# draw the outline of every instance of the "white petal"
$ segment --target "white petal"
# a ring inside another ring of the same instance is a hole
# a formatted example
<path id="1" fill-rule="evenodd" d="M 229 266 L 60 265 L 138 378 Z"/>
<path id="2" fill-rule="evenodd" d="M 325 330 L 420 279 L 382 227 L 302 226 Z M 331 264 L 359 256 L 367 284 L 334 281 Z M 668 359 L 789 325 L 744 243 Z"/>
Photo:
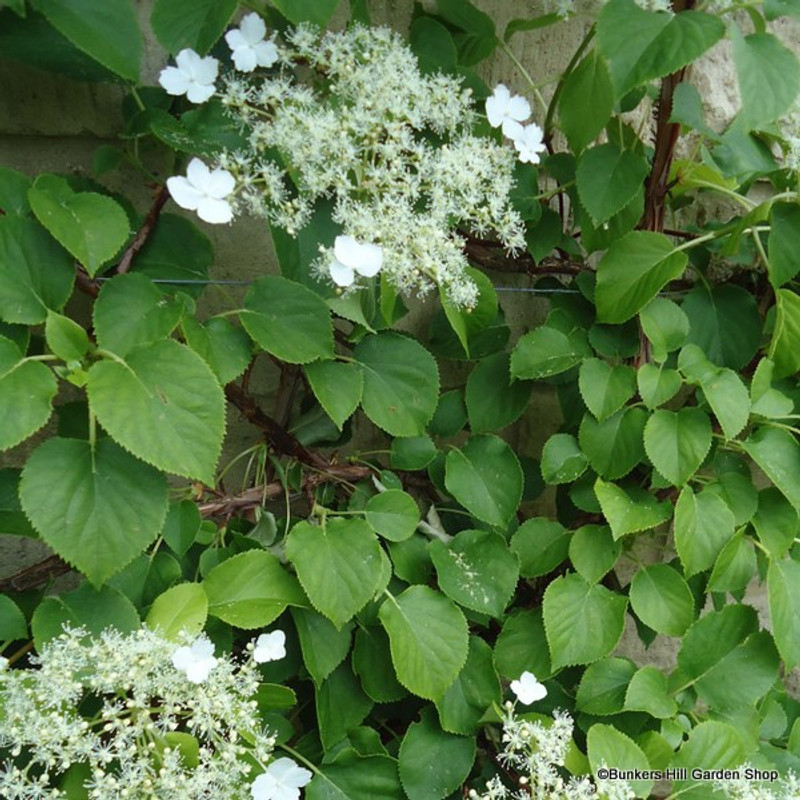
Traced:
<path id="1" fill-rule="evenodd" d="M 353 284 L 355 277 L 354 271 L 350 267 L 346 266 L 336 259 L 332 259 L 329 268 L 331 278 L 337 286 L 343 287 L 347 287 Z"/>
<path id="2" fill-rule="evenodd" d="M 202 192 L 206 192 L 210 179 L 210 170 L 202 160 L 195 157 L 189 163 L 187 167 L 187 177 L 193 186 Z"/>
<path id="3" fill-rule="evenodd" d="M 194 660 L 190 647 L 180 647 L 172 654 L 172 663 L 175 668 L 182 671 L 186 670 L 194 661 Z"/>
<path id="4" fill-rule="evenodd" d="M 246 46 L 247 42 L 239 29 L 232 29 L 225 34 L 225 39 L 232 51 L 240 47 Z"/>
<path id="5" fill-rule="evenodd" d="M 294 788 L 302 788 L 310 781 L 312 776 L 310 771 L 300 767 L 291 759 L 284 756 L 269 764 L 268 773 L 279 783 L 285 786 L 290 786 Z"/>
<path id="6" fill-rule="evenodd" d="M 240 30 L 244 38 L 248 44 L 253 45 L 263 40 L 266 34 L 266 26 L 263 19 L 254 11 L 242 18 L 240 25 Z"/>
<path id="7" fill-rule="evenodd" d="M 488 120 L 492 127 L 499 127 L 505 118 L 505 104 L 496 97 L 491 95 L 486 101 L 485 108 Z"/>
<path id="8" fill-rule="evenodd" d="M 208 677 L 214 665 L 204 661 L 195 661 L 184 670 L 188 680 L 192 683 L 198 684 L 204 682 Z"/>
<path id="9" fill-rule="evenodd" d="M 358 262 L 354 266 L 355 270 L 364 277 L 373 277 L 380 271 L 383 261 L 383 252 L 381 246 L 369 243 L 361 246 Z"/>
<path id="10" fill-rule="evenodd" d="M 167 186 L 171 196 L 178 205 L 183 208 L 189 210 L 197 210 L 199 203 L 206 196 L 191 184 L 189 180 L 182 176 L 175 176 L 167 179 Z"/>
<path id="11" fill-rule="evenodd" d="M 233 193 L 235 186 L 235 179 L 231 173 L 221 168 L 216 168 L 210 174 L 205 189 L 208 195 L 216 199 L 222 199 Z"/>
<path id="12" fill-rule="evenodd" d="M 247 44 L 234 50 L 232 56 L 236 69 L 243 72 L 250 72 L 254 70 L 257 65 L 257 58 L 254 49 Z"/>
<path id="13" fill-rule="evenodd" d="M 257 44 L 253 47 L 256 57 L 258 65 L 262 67 L 270 67 L 278 60 L 279 56 L 278 50 L 273 41 L 265 41 Z"/>
<path id="14" fill-rule="evenodd" d="M 219 62 L 214 58 L 210 56 L 198 60 L 194 68 L 194 76 L 197 83 L 204 84 L 211 84 L 217 79 L 219 70 Z"/>
<path id="15" fill-rule="evenodd" d="M 207 84 L 191 83 L 187 92 L 187 97 L 190 102 L 198 104 L 206 102 L 216 91 L 214 84 L 205 85 Z"/>
<path id="16" fill-rule="evenodd" d="M 341 235 L 336 237 L 334 244 L 334 254 L 336 259 L 343 264 L 351 268 L 353 267 L 353 262 L 358 260 L 359 257 L 360 245 L 356 239 L 349 235 Z"/>
<path id="17" fill-rule="evenodd" d="M 256 777 L 250 788 L 251 796 L 253 800 L 274 800 L 276 789 L 276 783 L 272 777 L 267 773 L 263 773 Z"/>
<path id="18" fill-rule="evenodd" d="M 523 121 L 529 118 L 531 113 L 531 108 L 529 102 L 523 97 L 519 95 L 516 95 L 511 98 L 508 104 L 506 113 L 513 119 L 519 121 Z"/>
<path id="19" fill-rule="evenodd" d="M 160 84 L 170 95 L 179 96 L 186 93 L 190 85 L 190 80 L 187 74 L 177 67 L 170 66 L 161 71 L 158 79 Z"/>
<path id="20" fill-rule="evenodd" d="M 510 139 L 515 140 L 519 138 L 523 133 L 523 126 L 518 122 L 506 117 L 502 123 L 503 134 Z"/>
<path id="21" fill-rule="evenodd" d="M 230 222 L 233 217 L 233 211 L 230 203 L 224 200 L 205 196 L 198 205 L 197 212 L 200 219 L 212 224 L 224 224 Z"/>
<path id="22" fill-rule="evenodd" d="M 502 105 L 506 105 L 511 97 L 510 91 L 504 84 L 500 83 L 495 88 L 492 96 L 498 100 Z"/>
<path id="23" fill-rule="evenodd" d="M 213 657 L 214 649 L 214 645 L 206 636 L 201 636 L 192 644 L 191 649 L 194 655 L 200 658 L 204 658 Z"/>
<path id="24" fill-rule="evenodd" d="M 175 59 L 177 66 L 189 76 L 193 76 L 196 68 L 201 61 L 201 57 L 194 50 L 187 48 L 180 51 L 177 55 Z"/>

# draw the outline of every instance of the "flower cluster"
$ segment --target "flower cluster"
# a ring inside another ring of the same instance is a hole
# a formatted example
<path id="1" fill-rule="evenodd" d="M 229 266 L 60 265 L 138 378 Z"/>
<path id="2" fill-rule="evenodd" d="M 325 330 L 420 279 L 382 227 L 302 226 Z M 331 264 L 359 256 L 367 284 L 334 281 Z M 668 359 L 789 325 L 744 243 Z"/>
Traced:
<path id="1" fill-rule="evenodd" d="M 125 797 L 158 800 L 212 799 L 249 800 L 295 800 L 312 775 L 289 759 L 272 760 L 274 737 L 260 725 L 255 697 L 260 680 L 255 658 L 236 663 L 228 656 L 215 657 L 213 644 L 204 636 L 181 647 L 144 628 L 127 635 L 110 629 L 93 639 L 83 629 L 67 629 L 62 635 L 44 645 L 39 656 L 32 657 L 33 669 L 0 671 L 0 746 L 12 755 L 0 770 L 0 796 L 9 800 L 68 797 L 67 792 L 58 787 L 64 773 L 74 765 L 87 775 L 83 785 L 90 800 L 107 800 Z"/>
<path id="2" fill-rule="evenodd" d="M 342 232 L 333 247 L 323 248 L 313 267 L 319 276 L 346 290 L 380 273 L 402 294 L 422 294 L 439 287 L 456 306 L 471 307 L 477 300 L 477 288 L 468 275 L 462 228 L 482 236 L 495 235 L 509 251 L 524 249 L 524 227 L 508 196 L 514 186 L 514 152 L 489 138 L 471 133 L 477 118 L 470 93 L 457 79 L 440 74 L 423 75 L 407 45 L 390 29 L 355 26 L 340 32 L 322 32 L 305 24 L 288 33 L 285 41 L 266 40 L 266 28 L 254 13 L 226 36 L 237 69 L 223 75 L 217 96 L 247 137 L 246 149 L 221 154 L 212 169 L 195 159 L 186 177 L 170 178 L 169 187 L 175 201 L 209 221 L 226 222 L 239 212 L 257 215 L 295 235 L 323 205 Z M 180 80 L 167 67 L 160 80 L 169 92 L 196 86 L 198 66 L 184 57 Z M 533 161 L 540 149 L 529 125 L 517 148 L 522 160 Z M 518 119 L 517 104 L 510 104 L 509 121 Z M 250 76 L 256 66 L 271 68 Z"/>

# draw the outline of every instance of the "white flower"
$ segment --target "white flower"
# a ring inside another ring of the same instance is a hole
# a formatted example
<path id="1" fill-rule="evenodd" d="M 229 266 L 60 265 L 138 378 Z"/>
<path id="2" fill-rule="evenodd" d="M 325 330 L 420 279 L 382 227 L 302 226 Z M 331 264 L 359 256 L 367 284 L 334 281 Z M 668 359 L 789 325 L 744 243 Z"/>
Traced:
<path id="1" fill-rule="evenodd" d="M 201 636 L 193 642 L 191 646 L 184 646 L 177 649 L 172 656 L 173 666 L 178 670 L 184 672 L 190 682 L 198 684 L 204 682 L 217 664 L 217 660 L 214 656 L 214 645 L 207 637 Z"/>
<path id="2" fill-rule="evenodd" d="M 257 13 L 253 12 L 243 18 L 238 29 L 232 29 L 225 34 L 225 38 L 232 51 L 232 57 L 236 68 L 241 71 L 250 72 L 254 70 L 256 66 L 271 67 L 278 59 L 278 50 L 273 41 L 265 41 L 266 29 L 265 23 Z"/>
<path id="3" fill-rule="evenodd" d="M 253 657 L 256 663 L 263 663 L 283 659 L 286 655 L 285 643 L 286 639 L 285 633 L 281 630 L 276 630 L 268 634 L 262 634 L 256 639 Z"/>
<path id="4" fill-rule="evenodd" d="M 519 160 L 524 163 L 538 164 L 540 160 L 539 153 L 545 151 L 546 147 L 543 141 L 544 134 L 542 129 L 534 123 L 523 127 L 517 136 L 513 138 L 513 143 L 519 154 Z"/>
<path id="5" fill-rule="evenodd" d="M 251 786 L 251 795 L 254 800 L 297 800 L 300 796 L 299 789 L 308 784 L 312 778 L 312 773 L 308 770 L 300 767 L 290 758 L 282 757 L 272 762 L 265 772 L 258 776 Z"/>
<path id="6" fill-rule="evenodd" d="M 159 75 L 159 84 L 171 95 L 185 95 L 193 103 L 205 103 L 216 91 L 214 83 L 218 75 L 219 62 L 214 58 L 209 56 L 204 58 L 191 49 L 184 49 L 177 54 L 175 67 L 170 66 L 163 69 Z"/>
<path id="7" fill-rule="evenodd" d="M 503 84 L 498 84 L 494 91 L 493 95 L 486 100 L 485 109 L 491 127 L 498 127 L 502 126 L 503 134 L 508 137 L 514 139 L 521 131 L 522 127 L 520 123 L 527 119 L 531 113 L 531 109 L 527 100 L 519 95 L 512 96 L 508 88 Z"/>
<path id="8" fill-rule="evenodd" d="M 518 680 L 512 681 L 510 685 L 511 690 L 524 705 L 529 705 L 544 698 L 547 694 L 547 690 L 542 684 L 537 681 L 535 676 L 530 671 L 524 671 Z"/>
<path id="9" fill-rule="evenodd" d="M 183 208 L 196 211 L 201 219 L 210 223 L 228 223 L 233 216 L 231 204 L 224 199 L 234 191 L 235 180 L 232 174 L 218 167 L 212 171 L 198 158 L 193 158 L 187 169 L 187 176 L 170 177 L 167 181 L 169 191 L 176 203 Z"/>
<path id="10" fill-rule="evenodd" d="M 334 258 L 330 265 L 330 274 L 333 281 L 339 286 L 346 287 L 352 285 L 355 279 L 355 272 L 364 277 L 373 277 L 380 271 L 383 260 L 383 252 L 380 246 L 370 243 L 361 244 L 354 237 L 347 235 L 341 235 L 336 237 L 334 245 Z"/>
<path id="11" fill-rule="evenodd" d="M 7 666 L 9 662 L 7 658 L 0 656 L 0 671 L 3 671 Z"/>

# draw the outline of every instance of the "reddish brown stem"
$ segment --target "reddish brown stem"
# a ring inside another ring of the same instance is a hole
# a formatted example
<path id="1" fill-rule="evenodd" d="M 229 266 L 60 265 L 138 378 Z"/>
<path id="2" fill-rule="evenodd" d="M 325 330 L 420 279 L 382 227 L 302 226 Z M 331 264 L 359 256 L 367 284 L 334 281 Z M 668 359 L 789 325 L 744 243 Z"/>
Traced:
<path id="1" fill-rule="evenodd" d="M 142 225 L 125 251 L 116 269 L 116 274 L 123 274 L 129 271 L 133 260 L 146 243 L 157 223 L 161 212 L 170 195 L 167 187 L 163 186 L 159 191 Z"/>

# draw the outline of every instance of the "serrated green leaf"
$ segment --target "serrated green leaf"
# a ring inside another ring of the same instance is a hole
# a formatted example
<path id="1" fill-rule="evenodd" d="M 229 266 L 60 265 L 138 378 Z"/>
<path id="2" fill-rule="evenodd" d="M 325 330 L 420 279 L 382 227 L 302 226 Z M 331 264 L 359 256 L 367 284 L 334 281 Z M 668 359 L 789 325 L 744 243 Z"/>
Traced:
<path id="1" fill-rule="evenodd" d="M 242 329 L 233 325 L 229 320 L 222 317 L 213 317 L 201 324 L 193 317 L 183 316 L 182 327 L 187 345 L 205 360 L 223 386 L 234 380 L 245 371 L 252 358 L 252 345 L 249 338 Z"/>
<path id="2" fill-rule="evenodd" d="M 166 471 L 211 483 L 224 432 L 224 398 L 218 382 L 205 361 L 188 348 L 172 340 L 164 340 L 137 347 L 128 353 L 125 361 L 105 360 L 94 364 L 87 373 L 87 387 L 91 409 L 110 436 L 138 457 Z"/>
<path id="3" fill-rule="evenodd" d="M 553 667 L 556 670 L 566 666 L 591 663 L 611 652 L 622 635 L 627 599 L 597 584 L 590 585 L 579 575 L 572 574 L 558 578 L 548 585 L 543 602 L 543 619 Z"/>
<path id="4" fill-rule="evenodd" d="M 380 577 L 380 547 L 376 535 L 364 521 L 357 519 L 348 520 L 332 518 L 323 525 L 312 525 L 307 522 L 301 522 L 294 526 L 286 541 L 286 555 L 295 567 L 300 581 L 313 606 L 340 628 L 365 606 L 375 593 Z"/>
<path id="5" fill-rule="evenodd" d="M 386 539 L 393 541 L 402 541 L 412 536 L 416 529 L 420 519 L 419 509 L 413 498 L 403 490 L 390 489 L 370 498 L 365 508 L 366 521 L 372 529 Z"/>
<path id="6" fill-rule="evenodd" d="M 677 711 L 677 705 L 674 699 L 669 695 L 666 677 L 662 671 L 654 666 L 645 666 L 638 670 L 631 678 L 626 691 L 624 706 L 626 710 L 644 711 L 657 719 L 670 719 Z"/>
<path id="7" fill-rule="evenodd" d="M 665 564 L 652 564 L 636 573 L 630 585 L 629 596 L 632 609 L 638 618 L 649 627 L 660 633 L 671 636 L 681 636 L 694 620 L 694 598 L 688 585 L 678 572 Z"/>
<path id="8" fill-rule="evenodd" d="M 800 563 L 791 559 L 771 560 L 767 576 L 770 616 L 775 643 L 787 669 L 792 669 L 800 663 Z"/>
<path id="9" fill-rule="evenodd" d="M 514 533 L 511 539 L 510 548 L 519 558 L 519 572 L 526 579 L 548 574 L 566 559 L 570 543 L 571 534 L 559 522 L 542 517 L 534 517 L 523 522 Z"/>
<path id="10" fill-rule="evenodd" d="M 174 55 L 184 48 L 190 48 L 201 54 L 207 53 L 221 35 L 233 16 L 237 6 L 236 0 L 155 0 L 150 20 L 153 30 L 159 42 L 166 50 Z"/>
<path id="11" fill-rule="evenodd" d="M 305 800 L 350 800 L 357 797 L 373 800 L 396 800 L 401 796 L 402 790 L 399 779 L 396 760 L 387 756 L 379 755 L 362 756 L 352 748 L 348 748 L 338 754 L 333 763 L 327 763 L 318 768 L 317 773 L 311 782 L 304 790 Z"/>
<path id="12" fill-rule="evenodd" d="M 43 228 L 31 220 L 11 215 L 0 216 L 0 318 L 7 323 L 37 324 L 45 321 L 48 309 L 60 310 L 71 295 L 74 278 L 74 271 L 70 257 L 46 232 Z"/>
<path id="13" fill-rule="evenodd" d="M 149 629 L 159 632 L 164 638 L 180 642 L 182 632 L 194 637 L 202 631 L 208 617 L 208 599 L 202 585 L 197 583 L 187 582 L 172 587 L 163 592 L 153 601 L 145 621 Z"/>
<path id="14" fill-rule="evenodd" d="M 591 414 L 585 414 L 579 430 L 579 441 L 581 449 L 586 455 L 593 470 L 605 479 L 616 479 L 626 476 L 644 457 L 643 438 L 647 416 L 646 412 L 640 408 L 633 407 L 623 409 L 599 423 Z"/>
<path id="15" fill-rule="evenodd" d="M 539 680 L 544 680 L 553 674 L 545 632 L 541 607 L 534 610 L 518 611 L 508 617 L 497 640 L 494 653 L 498 671 L 508 680 L 517 679 L 525 670 L 530 671 L 537 676 Z"/>
<path id="16" fill-rule="evenodd" d="M 793 203 L 779 202 L 772 205 L 770 216 L 770 226 L 768 270 L 771 285 L 777 289 L 792 279 L 800 269 L 800 261 L 797 256 L 800 249 L 800 205 Z"/>
<path id="17" fill-rule="evenodd" d="M 517 379 L 541 379 L 564 372 L 593 354 L 583 331 L 576 331 L 569 335 L 553 327 L 544 325 L 522 336 L 511 354 L 511 375 Z"/>
<path id="18" fill-rule="evenodd" d="M 356 631 L 352 662 L 354 672 L 358 675 L 365 693 L 373 700 L 380 703 L 394 702 L 406 696 L 407 691 L 397 680 L 392 662 L 388 636 L 382 627 L 359 627 Z"/>
<path id="19" fill-rule="evenodd" d="M 88 350 L 90 345 L 88 336 L 83 328 L 71 319 L 55 312 L 49 310 L 45 326 L 45 335 L 48 346 L 53 353 L 64 361 L 76 361 L 81 360 Z"/>
<path id="20" fill-rule="evenodd" d="M 379 617 L 389 636 L 393 664 L 399 681 L 417 696 L 436 701 L 442 697 L 464 666 L 468 653 L 468 628 L 463 613 L 449 600 L 426 586 L 411 586 L 398 596 L 387 598 L 380 607 Z"/>
<path id="21" fill-rule="evenodd" d="M 795 508 L 800 512 L 800 445 L 797 440 L 790 432 L 776 428 L 760 427 L 743 444 L 745 450 Z"/>
<path id="22" fill-rule="evenodd" d="M 469 266 L 466 271 L 468 276 L 476 285 L 478 289 L 478 298 L 474 307 L 468 308 L 458 307 L 449 300 L 445 291 L 441 289 L 440 296 L 442 306 L 448 321 L 459 340 L 468 358 L 470 357 L 470 340 L 476 334 L 490 325 L 497 315 L 498 307 L 497 295 L 493 285 L 487 276 L 479 270 Z"/>
<path id="23" fill-rule="evenodd" d="M 636 373 L 632 367 L 625 365 L 612 366 L 600 359 L 593 358 L 583 361 L 580 366 L 578 384 L 581 395 L 589 411 L 601 422 L 617 412 L 636 392 Z"/>
<path id="24" fill-rule="evenodd" d="M 439 586 L 445 595 L 458 604 L 475 611 L 499 618 L 510 601 L 516 587 L 519 570 L 518 560 L 500 535 L 485 531 L 468 530 L 459 532 L 446 546 L 441 540 L 433 540 L 428 547 L 436 570 Z"/>
<path id="25" fill-rule="evenodd" d="M 674 535 L 676 548 L 686 575 L 690 576 L 709 568 L 713 565 L 723 547 L 734 535 L 735 519 L 733 513 L 722 498 L 710 492 L 695 494 L 689 485 L 682 490 L 675 507 Z"/>
<path id="26" fill-rule="evenodd" d="M 692 476 L 702 463 L 709 451 L 712 439 L 712 430 L 708 416 L 702 410 L 692 407 L 685 407 L 676 412 L 661 410 L 655 411 L 647 422 L 644 432 L 644 447 L 648 456 L 660 474 L 676 486 L 681 486 Z"/>
<path id="27" fill-rule="evenodd" d="M 546 441 L 542 451 L 541 464 L 542 478 L 549 484 L 556 484 L 571 483 L 581 476 L 586 470 L 588 463 L 586 456 L 581 450 L 575 437 L 571 434 L 559 433 L 552 436 Z"/>
<path id="28" fill-rule="evenodd" d="M 510 370 L 510 353 L 502 352 L 487 357 L 476 364 L 467 381 L 465 396 L 471 431 L 475 433 L 482 433 L 504 429 L 520 417 L 528 405 L 533 386 L 527 381 L 511 381 Z"/>
<path id="29" fill-rule="evenodd" d="M 97 273 L 101 266 L 116 255 L 130 234 L 130 225 L 126 213 L 118 203 L 109 197 L 91 192 L 74 192 L 64 178 L 45 174 L 38 177 L 28 195 L 30 204 L 38 220 L 67 251 L 93 276 Z"/>
<path id="30" fill-rule="evenodd" d="M 614 539 L 609 526 L 605 525 L 589 524 L 581 527 L 573 532 L 569 545 L 569 558 L 578 573 L 589 583 L 596 583 L 613 568 L 622 551 L 622 543 Z"/>
<path id="31" fill-rule="evenodd" d="M 167 510 L 167 485 L 163 475 L 127 453 L 107 438 L 99 439 L 94 446 L 87 441 L 54 437 L 39 446 L 29 458 L 23 471 L 19 489 L 22 507 L 45 542 L 66 561 L 76 566 L 95 586 L 99 586 L 128 563 L 155 539 L 162 527 Z"/>
<path id="32" fill-rule="evenodd" d="M 598 53 L 591 51 L 564 80 L 558 111 L 562 129 L 573 151 L 578 154 L 599 135 L 610 118 L 613 111 L 614 101 L 614 92 L 606 63 Z"/>
<path id="33" fill-rule="evenodd" d="M 735 727 L 715 720 L 702 722 L 693 728 L 670 763 L 670 767 L 686 767 L 690 776 L 692 766 L 702 762 L 704 770 L 713 769 L 735 768 L 741 766 L 747 755 L 741 736 Z M 695 786 L 705 795 L 708 785 L 706 780 L 690 779 L 686 781 L 679 781 L 674 784 L 674 789 L 685 792 Z"/>
<path id="34" fill-rule="evenodd" d="M 353 627 L 351 623 L 346 624 L 339 630 L 325 617 L 316 611 L 292 607 L 291 612 L 298 635 L 305 666 L 317 686 L 327 679 L 336 668 L 344 661 L 350 649 Z"/>
<path id="35" fill-rule="evenodd" d="M 329 311 L 323 300 L 310 289 L 280 276 L 263 276 L 256 281 L 249 290 L 245 300 L 246 311 L 239 313 L 243 327 L 259 346 L 279 359 L 296 364 L 305 364 L 320 359 L 329 359 L 333 357 L 333 330 Z"/>
<path id="36" fill-rule="evenodd" d="M 364 338 L 354 350 L 354 357 L 360 366 L 364 381 L 362 403 L 365 414 L 378 426 L 393 436 L 414 436 L 421 435 L 436 409 L 439 387 L 439 375 L 435 360 L 427 350 L 414 340 L 393 332 L 388 332 Z"/>
<path id="37" fill-rule="evenodd" d="M 653 495 L 645 492 L 636 493 L 633 497 L 628 492 L 614 484 L 605 482 L 598 477 L 593 487 L 603 513 L 611 528 L 614 540 L 618 540 L 625 535 L 653 528 L 668 520 L 672 514 L 672 505 L 667 501 L 659 503 Z"/>
<path id="38" fill-rule="evenodd" d="M 675 370 L 651 364 L 643 364 L 637 372 L 637 388 L 642 399 L 648 408 L 654 409 L 671 399 L 678 392 L 682 385 L 680 374 Z"/>
<path id="39" fill-rule="evenodd" d="M 433 461 L 438 452 L 436 446 L 429 436 L 424 435 L 416 437 L 395 437 L 392 441 L 390 453 L 390 464 L 393 469 L 412 471 L 424 469 Z"/>
<path id="40" fill-rule="evenodd" d="M 774 362 L 767 358 L 761 358 L 752 378 L 750 391 L 751 407 L 751 413 L 770 418 L 787 416 L 792 413 L 794 406 L 793 401 L 783 393 L 773 388 L 772 384 L 774 371 Z"/>
<path id="41" fill-rule="evenodd" d="M 357 726 L 366 718 L 372 707 L 372 703 L 362 690 L 349 664 L 344 661 L 320 684 L 315 693 L 315 702 L 318 726 L 321 741 L 326 750 L 329 750 L 346 736 L 348 730 Z"/>
<path id="42" fill-rule="evenodd" d="M 769 487 L 759 493 L 758 508 L 752 519 L 752 524 L 762 543 L 767 549 L 772 559 L 780 559 L 786 554 L 800 530 L 800 516 L 797 510 L 781 492 L 776 487 Z"/>
<path id="43" fill-rule="evenodd" d="M 675 252 L 672 242 L 662 234 L 646 231 L 632 231 L 613 243 L 598 264 L 595 295 L 599 322 L 622 323 L 631 318 L 653 299 L 660 290 L 670 281 L 681 276 L 689 259 L 684 252 Z"/>
<path id="44" fill-rule="evenodd" d="M 629 683 L 636 671 L 636 665 L 627 658 L 607 657 L 588 666 L 581 679 L 575 698 L 577 708 L 584 713 L 600 716 L 605 716 L 618 713 L 624 708 L 626 690 Z"/>
<path id="45" fill-rule="evenodd" d="M 695 86 L 684 80 L 675 87 L 672 103 L 672 108 L 669 123 L 679 123 L 713 140 L 718 138 L 717 134 L 706 123 L 702 99 L 699 92 Z"/>
<path id="46" fill-rule="evenodd" d="M 7 215 L 13 214 L 24 215 L 29 214 L 30 208 L 27 198 L 27 193 L 32 183 L 31 179 L 22 173 L 3 166 L 0 170 L 0 209 Z"/>
<path id="47" fill-rule="evenodd" d="M 740 533 L 731 538 L 720 551 L 713 568 L 708 584 L 708 591 L 713 592 L 734 592 L 746 589 L 756 572 L 757 564 L 754 546 L 751 539 Z"/>
<path id="48" fill-rule="evenodd" d="M 263 627 L 274 621 L 289 605 L 302 607 L 307 606 L 307 601 L 296 578 L 283 567 L 277 558 L 267 551 L 254 549 L 241 553 L 222 562 L 209 571 L 202 583 L 209 604 L 208 608 L 209 614 L 239 628 L 251 629 Z"/>
<path id="49" fill-rule="evenodd" d="M 339 0 L 274 0 L 275 7 L 292 23 L 311 22 L 317 26 L 324 28 L 338 5 Z"/>
<path id="50" fill-rule="evenodd" d="M 5 594 L 0 594 L 0 641 L 7 642 L 26 638 L 28 629 L 27 622 L 23 613 L 14 601 Z"/>
<path id="51" fill-rule="evenodd" d="M 634 770 L 650 770 L 650 764 L 646 755 L 634 741 L 611 725 L 595 724 L 589 730 L 587 736 L 587 753 L 592 768 L 595 773 L 601 765 L 627 764 Z M 653 780 L 633 779 L 628 782 L 636 797 L 650 797 L 650 793 L 653 787 Z"/>
<path id="52" fill-rule="evenodd" d="M 354 364 L 327 360 L 308 364 L 303 368 L 315 395 L 326 412 L 340 429 L 357 408 L 362 398 L 363 384 L 362 374 Z"/>
<path id="53" fill-rule="evenodd" d="M 778 289 L 776 293 L 776 314 L 775 327 L 768 354 L 775 364 L 774 372 L 775 378 L 787 377 L 796 374 L 800 369 L 800 296 L 790 289 Z"/>
<path id="54" fill-rule="evenodd" d="M 642 329 L 654 348 L 654 354 L 660 362 L 666 358 L 666 354 L 681 347 L 686 341 L 690 327 L 688 318 L 681 308 L 674 302 L 662 297 L 656 297 L 647 304 L 639 313 Z"/>
<path id="55" fill-rule="evenodd" d="M 523 474 L 517 458 L 513 451 L 503 440 L 491 435 L 472 436 L 460 450 L 454 449 L 449 452 L 446 458 L 445 485 L 452 496 L 477 518 L 492 525 L 503 526 L 511 519 L 522 498 Z"/>

